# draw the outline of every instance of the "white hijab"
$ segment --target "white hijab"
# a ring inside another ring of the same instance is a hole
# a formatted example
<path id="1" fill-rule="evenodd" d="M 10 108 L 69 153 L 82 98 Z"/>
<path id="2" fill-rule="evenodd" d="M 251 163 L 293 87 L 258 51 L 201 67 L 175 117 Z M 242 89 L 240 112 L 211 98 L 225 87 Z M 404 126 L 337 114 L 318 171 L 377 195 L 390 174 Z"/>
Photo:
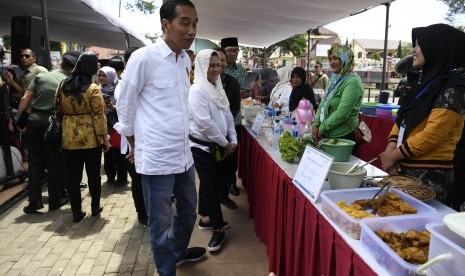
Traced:
<path id="1" fill-rule="evenodd" d="M 229 102 L 225 92 L 222 85 L 221 79 L 219 76 L 214 85 L 208 81 L 207 77 L 207 73 L 212 55 L 212 54 L 217 52 L 208 48 L 197 53 L 195 61 L 194 83 L 199 85 L 206 90 L 207 93 L 210 98 L 218 107 L 223 108 L 229 108 Z"/>

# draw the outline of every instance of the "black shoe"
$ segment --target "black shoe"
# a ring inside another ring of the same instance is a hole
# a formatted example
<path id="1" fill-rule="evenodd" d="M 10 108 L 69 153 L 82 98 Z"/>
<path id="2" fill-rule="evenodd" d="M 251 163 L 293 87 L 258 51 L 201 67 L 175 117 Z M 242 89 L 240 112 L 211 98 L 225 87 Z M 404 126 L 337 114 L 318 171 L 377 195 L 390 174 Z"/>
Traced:
<path id="1" fill-rule="evenodd" d="M 79 212 L 73 213 L 73 219 L 74 223 L 78 223 L 78 222 L 82 221 L 82 220 L 86 215 L 86 213 L 82 211 L 77 211 Z"/>
<path id="2" fill-rule="evenodd" d="M 80 188 L 83 189 L 87 188 L 87 184 L 83 182 L 80 183 Z"/>
<path id="3" fill-rule="evenodd" d="M 121 181 L 117 180 L 119 181 L 117 181 L 114 183 L 114 187 L 120 187 L 128 184 L 128 181 L 127 180 Z"/>
<path id="4" fill-rule="evenodd" d="M 199 220 L 199 229 L 204 230 L 212 230 L 213 228 L 211 222 L 207 223 L 202 222 L 202 220 Z M 223 220 L 223 225 L 221 229 L 223 230 L 228 229 L 230 228 L 230 224 L 228 222 L 224 221 Z"/>
<path id="5" fill-rule="evenodd" d="M 212 237 L 208 245 L 208 251 L 210 252 L 214 252 L 220 250 L 223 242 L 225 241 L 225 233 L 221 230 L 214 230 L 213 233 Z"/>
<path id="6" fill-rule="evenodd" d="M 238 207 L 236 203 L 228 197 L 221 199 L 220 202 L 221 204 L 230 209 L 237 209 Z"/>
<path id="7" fill-rule="evenodd" d="M 91 214 L 92 216 L 96 216 L 100 214 L 103 210 L 103 208 L 104 207 L 100 206 L 96 209 L 93 209 Z"/>
<path id="8" fill-rule="evenodd" d="M 49 211 L 51 211 L 56 210 L 65 205 L 68 203 L 69 203 L 69 197 L 62 197 L 57 205 L 49 205 Z"/>
<path id="9" fill-rule="evenodd" d="M 179 266 L 184 263 L 187 262 L 195 262 L 200 260 L 204 257 L 206 253 L 206 249 L 202 247 L 192 247 L 187 249 L 188 252 L 186 256 L 183 258 L 177 261 L 176 265 Z"/>
<path id="10" fill-rule="evenodd" d="M 176 199 L 176 198 L 173 193 L 171 196 L 171 202 L 174 203 Z"/>
<path id="11" fill-rule="evenodd" d="M 145 226 L 147 226 L 148 220 L 146 216 L 138 216 L 137 219 L 139 222 L 141 224 Z"/>
<path id="12" fill-rule="evenodd" d="M 231 184 L 230 186 L 229 184 L 229 193 L 234 196 L 238 196 L 240 195 L 240 191 L 236 185 L 235 184 Z"/>
<path id="13" fill-rule="evenodd" d="M 37 213 L 37 211 L 45 207 L 44 206 L 42 203 L 36 203 L 34 204 L 29 204 L 29 205 L 24 207 L 23 209 L 24 213 L 30 214 L 31 213 Z"/>
<path id="14" fill-rule="evenodd" d="M 114 185 L 116 183 L 115 180 L 116 179 L 109 179 L 111 178 L 107 179 L 107 182 L 105 182 L 109 185 Z"/>

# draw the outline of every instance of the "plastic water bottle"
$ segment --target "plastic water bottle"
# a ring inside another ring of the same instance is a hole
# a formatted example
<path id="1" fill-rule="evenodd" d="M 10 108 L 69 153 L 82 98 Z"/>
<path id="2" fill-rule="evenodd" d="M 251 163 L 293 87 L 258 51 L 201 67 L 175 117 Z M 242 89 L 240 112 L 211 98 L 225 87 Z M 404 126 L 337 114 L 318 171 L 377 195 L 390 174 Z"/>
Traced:
<path id="1" fill-rule="evenodd" d="M 278 149 L 279 146 L 278 145 L 279 139 L 281 135 L 281 129 L 280 122 L 279 120 L 275 120 L 275 121 L 272 128 L 272 135 L 273 141 L 272 146 L 274 149 Z"/>
<path id="2" fill-rule="evenodd" d="M 304 128 L 304 133 L 302 137 L 307 135 L 311 136 L 312 134 L 312 127 L 310 123 L 311 122 L 306 122 L 306 124 Z"/>
<path id="3" fill-rule="evenodd" d="M 299 137 L 299 130 L 297 124 L 298 123 L 294 120 L 292 123 L 291 132 L 293 137 Z"/>

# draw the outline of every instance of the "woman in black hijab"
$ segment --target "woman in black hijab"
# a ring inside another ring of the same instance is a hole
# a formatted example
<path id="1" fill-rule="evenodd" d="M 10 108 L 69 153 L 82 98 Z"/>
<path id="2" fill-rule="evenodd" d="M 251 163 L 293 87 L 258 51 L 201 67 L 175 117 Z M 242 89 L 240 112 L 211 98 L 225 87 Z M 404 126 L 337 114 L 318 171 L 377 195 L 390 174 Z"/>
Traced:
<path id="1" fill-rule="evenodd" d="M 260 91 L 259 100 L 260 98 L 262 104 L 264 104 L 268 105 L 270 101 L 270 97 L 272 89 L 273 89 L 276 84 L 276 72 L 270 68 L 265 68 L 260 71 L 261 84 L 260 82 Z"/>
<path id="2" fill-rule="evenodd" d="M 465 63 L 465 33 L 445 24 L 436 24 L 425 27 L 421 27 L 412 29 L 413 57 L 413 68 L 421 69 L 419 80 L 398 112 L 398 116 L 389 137 L 389 142 L 385 151 L 381 155 L 381 161 L 384 169 L 390 174 L 400 174 L 418 177 L 426 185 L 435 190 L 437 199 L 445 204 L 449 204 L 452 190 L 453 172 L 453 153 L 457 143 L 461 136 L 465 117 L 465 82 L 454 70 Z"/>
<path id="3" fill-rule="evenodd" d="M 101 91 L 98 85 L 92 83 L 91 78 L 97 71 L 97 58 L 95 54 L 87 52 L 80 55 L 72 73 L 72 76 L 64 80 L 56 95 L 56 105 L 58 117 L 62 118 L 62 145 L 68 173 L 69 190 L 71 207 L 73 214 L 73 219 L 76 223 L 81 221 L 85 217 L 86 213 L 82 211 L 81 201 L 80 186 L 84 164 L 85 164 L 88 178 L 88 187 L 92 198 L 91 207 L 92 215 L 97 216 L 104 208 L 100 206 L 101 186 L 101 181 L 100 172 L 102 148 L 106 151 L 110 147 L 105 116 L 105 107 Z"/>
<path id="4" fill-rule="evenodd" d="M 290 96 L 289 101 L 289 111 L 292 112 L 296 109 L 300 101 L 304 98 L 310 101 L 314 108 L 316 104 L 314 92 L 310 85 L 306 81 L 306 74 L 305 70 L 301 67 L 296 67 L 292 70 L 291 77 L 291 82 L 293 85 L 293 89 Z"/>

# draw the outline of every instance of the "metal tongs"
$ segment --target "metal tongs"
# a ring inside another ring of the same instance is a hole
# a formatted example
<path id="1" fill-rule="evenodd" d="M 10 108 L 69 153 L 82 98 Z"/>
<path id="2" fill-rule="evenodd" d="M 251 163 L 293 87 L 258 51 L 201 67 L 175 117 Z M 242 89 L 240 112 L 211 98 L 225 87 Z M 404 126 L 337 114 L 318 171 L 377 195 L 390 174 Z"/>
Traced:
<path id="1" fill-rule="evenodd" d="M 373 198 L 362 206 L 363 210 L 366 210 L 371 208 L 373 207 L 373 209 L 371 213 L 371 214 L 375 214 L 377 213 L 379 208 L 385 201 L 388 193 L 391 187 L 391 183 L 390 182 L 386 182 L 380 189 L 373 197 Z M 381 199 L 378 204 L 374 207 L 372 205 L 372 203 L 383 190 L 384 192 L 384 194 L 383 194 Z"/>

